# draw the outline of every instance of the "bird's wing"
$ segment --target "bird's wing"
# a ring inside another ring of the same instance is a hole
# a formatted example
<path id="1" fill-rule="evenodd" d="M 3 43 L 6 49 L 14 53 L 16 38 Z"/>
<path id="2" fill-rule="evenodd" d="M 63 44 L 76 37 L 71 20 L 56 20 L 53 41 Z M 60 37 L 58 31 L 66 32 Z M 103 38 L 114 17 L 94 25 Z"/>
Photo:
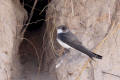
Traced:
<path id="1" fill-rule="evenodd" d="M 69 33 L 62 33 L 58 35 L 58 38 L 62 40 L 63 42 L 76 49 L 84 53 L 90 57 L 91 58 L 96 57 L 94 58 L 102 59 L 102 56 L 99 55 L 94 53 L 83 46 L 79 40 L 77 38 L 72 32 L 67 32 Z"/>

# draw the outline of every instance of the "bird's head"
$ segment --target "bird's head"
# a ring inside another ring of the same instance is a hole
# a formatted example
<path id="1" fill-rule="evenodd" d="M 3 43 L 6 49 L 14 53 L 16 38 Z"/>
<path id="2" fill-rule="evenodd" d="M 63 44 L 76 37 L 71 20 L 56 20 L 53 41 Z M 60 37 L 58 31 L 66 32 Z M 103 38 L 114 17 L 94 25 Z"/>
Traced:
<path id="1" fill-rule="evenodd" d="M 69 28 L 64 25 L 60 25 L 62 26 L 57 27 L 57 32 L 58 34 L 62 33 L 66 33 L 69 32 Z"/>

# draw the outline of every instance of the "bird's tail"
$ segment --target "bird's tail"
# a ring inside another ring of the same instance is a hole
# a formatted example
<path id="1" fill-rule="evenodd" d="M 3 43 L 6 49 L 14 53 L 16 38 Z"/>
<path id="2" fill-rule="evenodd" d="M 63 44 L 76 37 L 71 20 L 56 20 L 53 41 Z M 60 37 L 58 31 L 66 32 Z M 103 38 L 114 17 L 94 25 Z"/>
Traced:
<path id="1" fill-rule="evenodd" d="M 81 45 L 83 44 L 78 44 L 78 46 L 74 46 L 74 48 L 82 52 L 83 53 L 84 53 L 90 57 L 92 60 L 93 58 L 93 57 L 98 59 L 102 59 L 102 56 L 94 53 L 95 52 L 93 52 L 89 50 L 83 46 Z"/>
<path id="2" fill-rule="evenodd" d="M 102 56 L 101 55 L 96 54 L 93 52 L 85 48 L 86 47 L 80 46 L 80 48 L 78 50 L 79 50 L 89 56 L 90 58 L 93 58 L 93 57 L 98 59 L 102 59 Z M 82 47 L 82 48 L 81 48 Z"/>
<path id="3" fill-rule="evenodd" d="M 92 53 L 87 55 L 91 58 L 93 58 L 93 57 L 98 59 L 102 59 L 102 56 L 94 53 L 93 52 L 89 52 Z"/>

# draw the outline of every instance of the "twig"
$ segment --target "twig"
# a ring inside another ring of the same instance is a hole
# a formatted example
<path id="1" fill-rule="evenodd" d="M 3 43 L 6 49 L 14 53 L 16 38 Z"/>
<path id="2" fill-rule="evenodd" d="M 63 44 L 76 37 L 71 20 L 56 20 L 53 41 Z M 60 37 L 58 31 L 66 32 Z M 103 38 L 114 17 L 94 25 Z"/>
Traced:
<path id="1" fill-rule="evenodd" d="M 35 0 L 35 1 L 32 8 L 29 19 L 28 20 L 27 25 L 22 28 L 21 33 L 25 31 L 29 24 L 33 15 L 35 7 L 38 1 L 39 0 Z"/>
<path id="2" fill-rule="evenodd" d="M 33 42 L 26 38 L 20 38 L 25 40 L 34 48 L 37 58 L 38 62 L 40 59 L 39 54 L 37 49 L 33 43 Z M 38 65 L 41 66 L 41 64 Z"/>
<path id="3" fill-rule="evenodd" d="M 91 69 L 91 80 L 95 80 L 94 73 L 94 68 L 92 62 L 93 61 L 90 61 Z"/>
<path id="4" fill-rule="evenodd" d="M 107 74 L 120 78 L 120 76 L 115 74 L 102 71 L 102 73 Z"/>
<path id="5" fill-rule="evenodd" d="M 27 23 L 23 25 L 16 25 L 19 26 L 24 26 L 32 24 L 37 24 L 39 22 L 44 21 L 48 21 L 50 18 L 54 18 L 52 16 L 47 19 L 43 19 L 37 20 L 33 22 Z M 23 32 L 23 30 L 20 31 Z"/>
<path id="6" fill-rule="evenodd" d="M 23 4 L 26 6 L 32 9 L 32 6 L 28 4 Z M 34 8 L 36 11 L 42 11 L 40 9 Z"/>
<path id="7" fill-rule="evenodd" d="M 72 12 L 72 16 L 74 16 L 74 8 L 73 1 L 71 0 L 71 6 Z"/>
<path id="8" fill-rule="evenodd" d="M 8 73 L 6 69 L 4 69 L 7 77 L 7 80 L 9 80 L 8 75 Z"/>

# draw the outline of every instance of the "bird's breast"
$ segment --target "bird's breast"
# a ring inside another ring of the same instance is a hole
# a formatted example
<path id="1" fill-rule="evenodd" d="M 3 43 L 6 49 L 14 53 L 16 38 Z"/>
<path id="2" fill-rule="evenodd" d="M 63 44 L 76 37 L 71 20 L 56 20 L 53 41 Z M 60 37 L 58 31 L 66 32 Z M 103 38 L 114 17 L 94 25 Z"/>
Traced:
<path id="1" fill-rule="evenodd" d="M 68 49 L 72 47 L 68 45 L 62 41 L 58 39 L 57 38 L 58 43 L 63 47 Z"/>

